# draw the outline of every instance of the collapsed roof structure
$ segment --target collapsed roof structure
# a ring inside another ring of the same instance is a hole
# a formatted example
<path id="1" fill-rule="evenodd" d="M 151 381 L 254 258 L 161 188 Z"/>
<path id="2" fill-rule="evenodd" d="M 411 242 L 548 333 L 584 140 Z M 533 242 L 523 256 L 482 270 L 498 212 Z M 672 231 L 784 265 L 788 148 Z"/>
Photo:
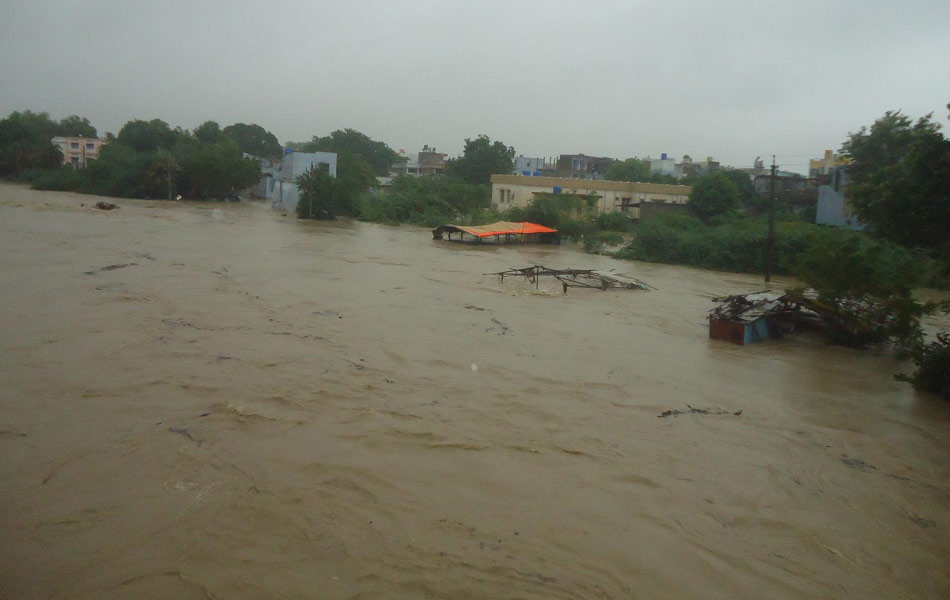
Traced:
<path id="1" fill-rule="evenodd" d="M 551 277 L 561 282 L 565 295 L 569 287 L 581 287 L 605 290 L 610 289 L 646 290 L 657 289 L 640 280 L 625 274 L 587 269 L 553 269 L 540 265 L 535 265 L 524 268 L 514 268 L 504 271 L 493 273 L 489 273 L 485 275 L 497 275 L 502 283 L 506 276 L 521 276 L 538 288 L 541 276 Z"/>

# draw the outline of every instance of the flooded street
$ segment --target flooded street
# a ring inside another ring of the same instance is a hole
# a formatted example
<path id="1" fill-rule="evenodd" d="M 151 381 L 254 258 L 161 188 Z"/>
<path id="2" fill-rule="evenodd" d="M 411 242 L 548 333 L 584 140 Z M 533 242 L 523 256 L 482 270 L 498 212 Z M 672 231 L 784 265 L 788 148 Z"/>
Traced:
<path id="1" fill-rule="evenodd" d="M 882 351 L 835 348 L 805 334 L 746 347 L 706 339 L 710 296 L 763 290 L 762 278 L 622 261 L 582 253 L 571 246 L 480 246 L 434 241 L 427 229 L 359 223 L 304 223 L 258 204 L 190 204 L 121 200 L 111 213 L 90 208 L 98 198 L 0 185 L 0 370 L 0 598 L 457 598 L 950 598 L 950 403 L 937 401 L 892 378 L 912 368 Z M 569 290 L 482 274 L 530 265 L 614 269 L 650 282 L 658 291 Z M 712 413 L 657 416 L 692 406 Z"/>

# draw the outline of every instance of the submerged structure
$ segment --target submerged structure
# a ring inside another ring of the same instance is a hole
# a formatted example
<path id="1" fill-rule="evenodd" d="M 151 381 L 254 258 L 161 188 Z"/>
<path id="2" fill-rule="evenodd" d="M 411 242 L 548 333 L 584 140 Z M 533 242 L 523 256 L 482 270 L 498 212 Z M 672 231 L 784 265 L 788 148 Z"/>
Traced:
<path id="1" fill-rule="evenodd" d="M 793 298 L 786 294 L 776 293 L 768 290 L 749 294 L 728 296 L 714 299 L 718 304 L 709 314 L 709 337 L 743 345 L 774 338 L 780 338 L 784 333 L 806 324 L 816 324 L 820 319 L 820 315 L 806 305 L 806 301 L 800 298 Z"/>
<path id="2" fill-rule="evenodd" d="M 527 222 L 514 222 L 500 221 L 494 223 L 478 226 L 466 226 L 446 224 L 432 230 L 433 238 L 440 240 L 446 237 L 451 241 L 454 234 L 458 234 L 457 241 L 465 241 L 465 235 L 468 234 L 470 240 L 479 243 L 489 240 L 495 243 L 507 243 L 511 242 L 524 243 L 545 243 L 560 244 L 560 239 L 557 230 L 538 224 Z"/>
<path id="3" fill-rule="evenodd" d="M 524 268 L 515 268 L 500 272 L 488 273 L 488 275 L 497 275 L 502 283 L 506 276 L 521 276 L 538 288 L 541 277 L 551 277 L 561 282 L 565 295 L 569 287 L 578 287 L 599 289 L 603 290 L 612 289 L 644 290 L 657 289 L 644 282 L 624 274 L 586 269 L 553 269 L 540 265 L 535 265 Z"/>

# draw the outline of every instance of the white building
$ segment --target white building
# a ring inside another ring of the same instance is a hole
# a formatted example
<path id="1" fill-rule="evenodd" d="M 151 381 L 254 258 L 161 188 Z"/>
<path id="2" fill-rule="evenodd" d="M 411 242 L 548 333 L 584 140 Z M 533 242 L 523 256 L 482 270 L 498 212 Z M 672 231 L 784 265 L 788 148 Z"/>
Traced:
<path id="1" fill-rule="evenodd" d="M 51 143 L 59 148 L 63 155 L 63 165 L 70 165 L 76 168 L 82 168 L 86 166 L 89 161 L 98 159 L 100 150 L 107 143 L 106 139 L 78 137 L 57 136 L 51 139 Z"/>
<path id="2" fill-rule="evenodd" d="M 279 168 L 274 169 L 272 173 L 268 173 L 269 169 L 264 169 L 264 176 L 271 175 L 271 181 L 264 186 L 270 189 L 265 190 L 267 196 L 271 201 L 273 207 L 289 212 L 295 211 L 300 198 L 300 193 L 295 180 L 312 168 L 325 169 L 332 177 L 336 177 L 337 171 L 337 153 L 319 152 L 307 153 L 291 151 L 284 155 Z"/>

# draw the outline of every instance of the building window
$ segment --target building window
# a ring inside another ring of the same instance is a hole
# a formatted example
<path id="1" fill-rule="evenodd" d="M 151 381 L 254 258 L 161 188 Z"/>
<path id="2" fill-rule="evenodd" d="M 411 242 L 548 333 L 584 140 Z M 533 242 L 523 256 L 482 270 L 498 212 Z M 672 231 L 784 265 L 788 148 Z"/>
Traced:
<path id="1" fill-rule="evenodd" d="M 72 143 L 71 144 L 71 148 L 75 150 L 78 150 L 79 148 L 79 143 L 74 142 Z"/>
<path id="2" fill-rule="evenodd" d="M 76 165 L 80 164 L 79 163 L 79 157 L 75 156 L 74 155 L 71 159 L 71 164 Z"/>
<path id="3" fill-rule="evenodd" d="M 89 150 L 94 150 L 95 148 L 95 144 L 93 143 L 87 143 L 86 145 L 86 149 Z"/>

